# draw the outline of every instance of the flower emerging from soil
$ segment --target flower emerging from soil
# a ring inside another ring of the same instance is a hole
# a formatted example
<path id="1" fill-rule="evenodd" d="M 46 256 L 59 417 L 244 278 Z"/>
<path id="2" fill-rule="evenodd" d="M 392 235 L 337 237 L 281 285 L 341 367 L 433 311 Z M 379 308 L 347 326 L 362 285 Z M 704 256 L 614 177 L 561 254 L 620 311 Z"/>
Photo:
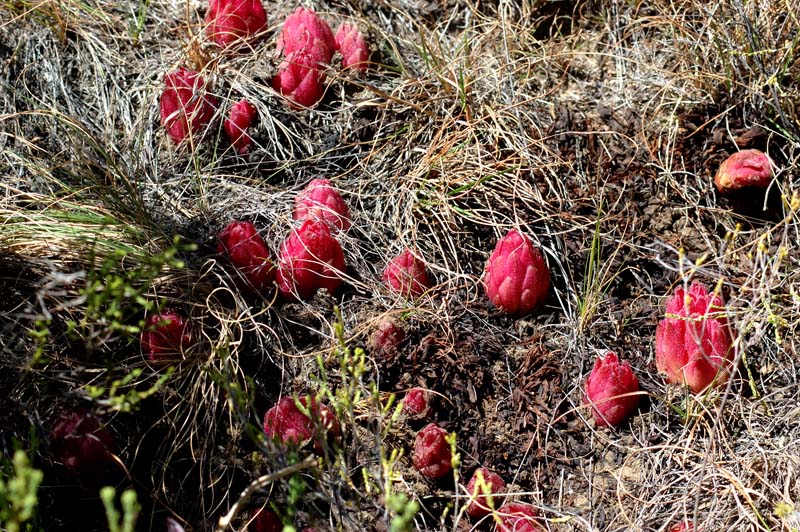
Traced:
<path id="1" fill-rule="evenodd" d="M 213 118 L 217 105 L 217 99 L 206 92 L 204 79 L 196 72 L 182 67 L 164 76 L 165 88 L 161 95 L 160 102 L 160 108 L 161 122 L 174 142 L 180 143 L 190 136 L 198 135 L 206 128 Z"/>
<path id="2" fill-rule="evenodd" d="M 274 89 L 300 106 L 310 107 L 317 103 L 322 97 L 324 92 L 323 81 L 323 76 L 312 57 L 305 52 L 297 51 L 289 54 L 279 67 L 279 70 L 272 83 Z"/>
<path id="3" fill-rule="evenodd" d="M 403 411 L 410 416 L 420 419 L 427 417 L 430 413 L 431 409 L 430 400 L 431 398 L 428 390 L 421 388 L 414 388 L 409 390 L 403 400 Z"/>
<path id="4" fill-rule="evenodd" d="M 367 45 L 363 35 L 356 25 L 347 23 L 342 23 L 338 29 L 335 38 L 335 46 L 342 56 L 342 66 L 358 72 L 362 72 L 366 70 L 369 53 Z"/>
<path id="5" fill-rule="evenodd" d="M 283 529 L 283 525 L 277 514 L 271 509 L 265 507 L 263 508 L 257 508 L 250 512 L 248 523 L 245 530 L 255 532 L 281 532 Z"/>
<path id="6" fill-rule="evenodd" d="M 550 283 L 550 272 L 539 250 L 533 246 L 529 238 L 516 230 L 511 230 L 508 234 L 499 240 L 487 263 L 483 280 L 485 291 L 491 302 L 498 308 L 513 316 L 520 316 L 530 313 L 544 302 L 548 294 Z"/>
<path id="7" fill-rule="evenodd" d="M 278 51 L 287 57 L 296 52 L 300 52 L 308 56 L 311 60 L 311 66 L 327 65 L 331 63 L 336 43 L 332 32 L 328 24 L 312 10 L 300 7 L 286 18 L 277 43 Z"/>
<path id="8" fill-rule="evenodd" d="M 505 486 L 504 480 L 497 474 L 484 467 L 479 467 L 473 474 L 467 486 L 467 492 L 469 496 L 474 498 L 469 503 L 466 509 L 467 514 L 475 518 L 479 518 L 488 515 L 496 505 L 492 494 L 498 494 L 503 493 Z"/>
<path id="9" fill-rule="evenodd" d="M 440 427 L 435 423 L 430 423 L 420 430 L 417 435 L 412 460 L 413 466 L 424 476 L 436 479 L 440 478 L 452 470 L 452 456 L 450 444 L 445 440 L 448 435 L 446 430 Z"/>
<path id="10" fill-rule="evenodd" d="M 167 361 L 175 357 L 179 357 L 192 343 L 191 327 L 189 322 L 177 312 L 172 310 L 165 310 L 149 317 L 144 331 L 142 331 L 140 341 L 143 351 L 148 357 L 151 362 Z"/>
<path id="11" fill-rule="evenodd" d="M 688 521 L 684 520 L 676 524 L 671 528 L 670 528 L 669 532 L 696 532 L 693 521 Z"/>
<path id="12" fill-rule="evenodd" d="M 60 462 L 73 474 L 79 477 L 83 481 L 95 486 L 101 481 L 113 460 L 111 456 L 115 451 L 116 447 L 114 437 L 101 423 L 98 419 L 82 410 L 68 412 L 61 415 L 50 434 L 51 448 L 56 459 Z"/>
<path id="13" fill-rule="evenodd" d="M 264 417 L 263 426 L 266 436 L 282 442 L 301 446 L 314 439 L 316 451 L 322 450 L 322 441 L 329 438 L 336 439 L 341 435 L 341 427 L 333 412 L 327 406 L 310 396 L 306 395 L 298 398 L 297 403 L 293 397 L 284 397 L 274 406 L 267 411 Z M 298 403 L 302 406 L 302 410 L 298 407 Z"/>
<path id="14" fill-rule="evenodd" d="M 261 291 L 267 288 L 272 284 L 275 274 L 275 267 L 269 257 L 269 251 L 263 239 L 258 233 L 253 223 L 248 221 L 232 221 L 218 236 L 218 244 L 217 248 L 219 253 L 226 253 L 232 263 L 255 291 Z"/>
<path id="15" fill-rule="evenodd" d="M 732 334 L 728 324 L 724 303 L 720 297 L 710 293 L 703 283 L 693 282 L 687 293 L 682 286 L 676 288 L 674 296 L 666 302 L 666 317 L 660 321 L 656 329 L 655 350 L 656 364 L 659 371 L 666 374 L 668 382 L 688 385 L 697 394 L 713 384 L 718 385 L 726 382 L 730 373 L 734 354 Z"/>
<path id="16" fill-rule="evenodd" d="M 401 253 L 392 259 L 385 268 L 383 274 L 383 278 L 387 285 L 392 289 L 407 297 L 414 297 L 418 296 L 431 287 L 432 284 L 427 274 L 425 262 L 417 257 L 408 249 L 404 249 Z"/>
<path id="17" fill-rule="evenodd" d="M 300 228 L 294 230 L 281 246 L 277 276 L 276 280 L 281 294 L 288 299 L 309 300 L 318 288 L 326 288 L 332 295 L 341 284 L 345 265 L 343 251 L 340 244 L 332 235 L 327 224 L 320 221 L 306 220 Z"/>
<path id="18" fill-rule="evenodd" d="M 304 220 L 308 219 L 324 221 L 330 225 L 333 230 L 346 231 L 351 225 L 348 207 L 337 190 L 332 185 L 331 181 L 327 179 L 313 179 L 296 198 L 293 216 L 294 220 Z"/>
<path id="19" fill-rule="evenodd" d="M 260 0 L 209 0 L 209 6 L 205 17 L 206 25 L 206 35 L 220 47 L 225 47 L 242 41 L 266 29 L 267 25 L 267 15 Z"/>
<path id="20" fill-rule="evenodd" d="M 538 513 L 537 509 L 531 505 L 523 503 L 515 503 L 511 502 L 505 504 L 497 511 L 496 515 L 498 519 L 497 532 L 544 532 L 544 528 L 537 522 Z"/>
<path id="21" fill-rule="evenodd" d="M 405 338 L 406 333 L 402 326 L 395 320 L 391 318 L 383 318 L 380 322 L 370 337 L 368 343 L 370 350 L 379 355 L 389 355 L 396 351 Z"/>
<path id="22" fill-rule="evenodd" d="M 256 107 L 246 99 L 242 99 L 231 107 L 229 115 L 223 124 L 224 129 L 232 145 L 240 155 L 244 155 L 248 152 L 253 140 L 247 132 L 252 125 L 257 115 Z"/>
<path id="23" fill-rule="evenodd" d="M 592 412 L 596 425 L 601 426 L 609 425 L 616 426 L 624 422 L 636 408 L 639 401 L 639 395 L 628 395 L 639 391 L 639 383 L 630 366 L 627 362 L 620 363 L 616 354 L 610 352 L 602 359 L 597 359 L 592 370 L 586 381 L 584 403 L 592 405 Z"/>
<path id="24" fill-rule="evenodd" d="M 744 188 L 766 188 L 771 181 L 773 164 L 769 156 L 759 150 L 753 149 L 747 149 L 735 153 L 726 159 L 720 166 L 715 176 L 715 185 L 720 192 L 728 192 Z"/>

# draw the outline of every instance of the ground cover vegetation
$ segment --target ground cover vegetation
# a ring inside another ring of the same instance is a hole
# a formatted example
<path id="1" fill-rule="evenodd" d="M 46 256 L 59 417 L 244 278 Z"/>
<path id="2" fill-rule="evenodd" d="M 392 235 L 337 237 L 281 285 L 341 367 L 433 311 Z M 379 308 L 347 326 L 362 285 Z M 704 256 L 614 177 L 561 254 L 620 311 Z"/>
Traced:
<path id="1" fill-rule="evenodd" d="M 800 530 L 800 176 L 800 25 L 797 2 L 407 0 L 286 2 L 269 0 L 151 1 L 3 0 L 0 6 L 0 528 L 6 530 L 136 530 L 557 531 Z"/>

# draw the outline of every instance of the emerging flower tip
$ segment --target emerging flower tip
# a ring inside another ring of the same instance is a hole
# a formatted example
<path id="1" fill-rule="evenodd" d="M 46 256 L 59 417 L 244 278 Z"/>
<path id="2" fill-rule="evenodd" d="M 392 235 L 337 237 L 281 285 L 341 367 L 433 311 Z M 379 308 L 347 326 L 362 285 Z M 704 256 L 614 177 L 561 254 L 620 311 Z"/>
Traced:
<path id="1" fill-rule="evenodd" d="M 448 432 L 434 423 L 430 423 L 420 430 L 416 438 L 412 461 L 414 467 L 424 476 L 435 479 L 440 478 L 452 470 L 452 457 L 450 445 L 446 440 Z"/>
<path id="2" fill-rule="evenodd" d="M 547 297 L 550 284 L 550 272 L 539 250 L 533 246 L 529 238 L 516 230 L 512 230 L 499 240 L 487 263 L 483 280 L 486 295 L 495 306 L 512 316 L 522 316 L 531 312 L 541 305 Z"/>
<path id="3" fill-rule="evenodd" d="M 497 528 L 497 532 L 544 532 L 545 529 L 540 525 L 537 519 L 539 514 L 537 509 L 533 506 L 528 504 L 510 502 L 503 505 L 496 513 L 496 518 L 498 519 Z"/>
<path id="4" fill-rule="evenodd" d="M 328 223 L 332 229 L 339 231 L 345 231 L 351 227 L 350 215 L 348 207 L 337 190 L 332 185 L 331 181 L 327 179 L 313 179 L 296 198 L 293 216 L 294 220 L 319 220 Z"/>
<path id="5" fill-rule="evenodd" d="M 495 508 L 499 506 L 498 501 L 491 495 L 504 493 L 505 487 L 505 481 L 497 474 L 484 467 L 479 467 L 473 474 L 467 486 L 467 492 L 470 497 L 473 497 L 468 504 L 466 511 L 468 515 L 474 518 L 480 518 L 486 516 Z"/>
<path id="6" fill-rule="evenodd" d="M 608 353 L 605 358 L 596 360 L 593 370 L 585 382 L 585 391 L 584 404 L 591 404 L 593 417 L 597 426 L 603 426 L 607 425 L 616 426 L 624 422 L 637 407 L 639 400 L 639 395 L 629 395 L 639 391 L 639 383 L 630 366 L 627 362 L 620 363 L 616 354 Z"/>
<path id="7" fill-rule="evenodd" d="M 278 73 L 273 79 L 272 84 L 274 89 L 299 106 L 311 107 L 321 100 L 324 93 L 323 80 L 324 76 L 311 56 L 303 51 L 294 51 L 289 54 L 279 67 Z"/>
<path id="8" fill-rule="evenodd" d="M 674 525 L 672 528 L 670 528 L 669 532 L 700 532 L 695 527 L 693 521 L 684 520 Z"/>
<path id="9" fill-rule="evenodd" d="M 746 188 L 766 188 L 769 184 L 773 174 L 772 169 L 774 165 L 769 156 L 759 150 L 753 149 L 747 149 L 735 153 L 726 159 L 720 166 L 715 176 L 715 184 L 718 190 L 723 193 Z"/>
<path id="10" fill-rule="evenodd" d="M 364 72 L 368 65 L 369 51 L 363 35 L 356 25 L 347 23 L 342 23 L 338 29 L 335 38 L 335 46 L 342 56 L 342 66 L 358 72 Z"/>
<path id="11" fill-rule="evenodd" d="M 415 297 L 420 295 L 427 290 L 431 288 L 432 284 L 430 279 L 427 274 L 425 262 L 414 255 L 410 250 L 406 248 L 389 262 L 385 268 L 383 274 L 383 279 L 389 288 L 407 297 Z"/>
<path id="12" fill-rule="evenodd" d="M 420 419 L 427 417 L 430 413 L 431 409 L 430 403 L 431 395 L 426 389 L 420 388 L 414 388 L 408 391 L 403 401 L 403 411 L 410 416 Z"/>
<path id="13" fill-rule="evenodd" d="M 281 246 L 278 268 L 276 279 L 281 295 L 290 300 L 309 300 L 319 288 L 324 288 L 332 295 L 342 283 L 342 277 L 346 268 L 342 247 L 332 235 L 326 223 L 314 220 L 306 220 L 300 228 L 293 230 Z"/>
<path id="14" fill-rule="evenodd" d="M 277 43 L 278 51 L 287 57 L 295 53 L 301 53 L 309 58 L 309 67 L 315 67 L 330 64 L 332 59 L 336 43 L 332 32 L 327 23 L 312 10 L 299 6 L 285 21 Z"/>
<path id="15" fill-rule="evenodd" d="M 330 408 L 308 395 L 298 397 L 298 402 L 308 414 L 299 408 L 293 397 L 284 397 L 274 406 L 265 413 L 263 424 L 264 431 L 267 436 L 281 442 L 301 446 L 309 441 L 314 440 L 315 448 L 319 453 L 322 449 L 322 441 L 326 439 L 337 439 L 341 434 L 341 427 L 333 412 Z"/>
<path id="16" fill-rule="evenodd" d="M 228 118 L 223 122 L 224 129 L 232 145 L 236 150 L 239 155 L 246 155 L 253 141 L 247 131 L 252 126 L 257 114 L 257 110 L 255 106 L 244 98 L 231 107 Z"/>
<path id="17" fill-rule="evenodd" d="M 50 434 L 51 448 L 56 459 L 66 467 L 70 472 L 84 481 L 93 485 L 98 484 L 105 475 L 112 461 L 111 454 L 115 452 L 116 447 L 114 437 L 100 422 L 97 418 L 83 410 L 79 410 L 72 412 L 65 412 L 59 417 Z"/>
<path id="18" fill-rule="evenodd" d="M 165 310 L 160 313 L 150 316 L 147 321 L 145 329 L 141 333 L 140 341 L 143 353 L 147 354 L 150 362 L 164 362 L 181 355 L 192 343 L 192 333 L 190 323 L 181 315 L 177 312 L 172 310 Z"/>
<path id="19" fill-rule="evenodd" d="M 165 88 L 160 96 L 160 110 L 161 122 L 175 143 L 179 144 L 191 136 L 198 135 L 204 131 L 213 118 L 217 105 L 217 99 L 206 92 L 204 79 L 196 72 L 182 67 L 167 74 L 164 79 Z"/>
<path id="20" fill-rule="evenodd" d="M 269 257 L 269 251 L 263 239 L 252 222 L 246 221 L 232 221 L 218 236 L 218 252 L 227 255 L 233 265 L 247 281 L 251 288 L 256 291 L 263 291 L 272 285 L 275 275 L 275 267 Z"/>
<path id="21" fill-rule="evenodd" d="M 252 510 L 250 513 L 246 530 L 256 532 L 281 532 L 283 529 L 283 525 L 277 514 L 271 509 L 265 507 Z"/>
<path id="22" fill-rule="evenodd" d="M 720 297 L 708 291 L 706 286 L 698 282 L 693 282 L 687 293 L 682 286 L 677 287 L 673 297 L 667 300 L 665 318 L 659 322 L 656 330 L 655 347 L 656 365 L 659 371 L 666 374 L 667 382 L 688 385 L 693 392 L 698 393 L 713 385 L 721 385 L 728 381 L 734 355 L 732 332 L 729 327 L 724 303 Z"/>
<path id="23" fill-rule="evenodd" d="M 256 34 L 264 31 L 267 27 L 267 15 L 260 0 L 209 0 L 209 5 L 205 18 L 207 36 L 219 46 L 223 48 L 235 44 L 241 44 Z"/>
<path id="24" fill-rule="evenodd" d="M 390 354 L 398 348 L 400 344 L 405 340 L 406 333 L 402 326 L 395 320 L 391 318 L 385 318 L 379 323 L 377 328 L 373 332 L 369 339 L 368 345 L 371 350 L 377 354 L 384 355 Z"/>

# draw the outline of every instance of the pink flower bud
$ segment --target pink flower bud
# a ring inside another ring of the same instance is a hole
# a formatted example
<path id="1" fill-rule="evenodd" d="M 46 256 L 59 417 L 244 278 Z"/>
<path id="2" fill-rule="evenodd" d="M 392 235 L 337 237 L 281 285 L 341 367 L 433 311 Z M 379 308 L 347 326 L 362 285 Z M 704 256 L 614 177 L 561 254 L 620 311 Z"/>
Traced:
<path id="1" fill-rule="evenodd" d="M 467 514 L 474 518 L 478 518 L 488 515 L 492 510 L 498 506 L 492 494 L 500 494 L 504 492 L 505 484 L 504 480 L 497 474 L 484 467 L 479 467 L 473 474 L 467 486 L 467 492 L 469 496 L 474 498 L 469 503 L 466 509 Z"/>
<path id="2" fill-rule="evenodd" d="M 314 440 L 316 449 L 320 452 L 322 440 L 328 438 L 337 439 L 341 433 L 341 427 L 333 412 L 329 408 L 310 396 L 306 395 L 298 398 L 299 402 L 310 415 L 300 409 L 293 397 L 284 397 L 274 406 L 267 411 L 264 417 L 263 426 L 265 434 L 269 437 L 281 442 L 302 446 L 309 441 Z"/>
<path id="3" fill-rule="evenodd" d="M 283 243 L 281 248 L 277 276 L 278 287 L 282 295 L 288 299 L 309 300 L 318 288 L 326 288 L 332 295 L 341 284 L 345 265 L 343 251 L 340 244 L 331 234 L 327 223 L 307 219 L 299 229 L 295 229 Z"/>
<path id="4" fill-rule="evenodd" d="M 311 107 L 321 99 L 324 93 L 323 80 L 323 75 L 310 55 L 300 51 L 296 51 L 289 54 L 279 67 L 278 73 L 273 79 L 273 88 L 300 106 Z"/>
<path id="5" fill-rule="evenodd" d="M 485 291 L 489 299 L 496 307 L 513 316 L 521 316 L 529 313 L 541 305 L 547 297 L 550 284 L 550 272 L 539 250 L 533 246 L 529 238 L 516 230 L 510 230 L 508 234 L 499 240 L 487 263 L 483 280 Z"/>
<path id="6" fill-rule="evenodd" d="M 404 328 L 393 319 L 387 318 L 381 321 L 369 339 L 369 347 L 375 354 L 386 355 L 396 351 L 400 344 L 404 341 L 406 334 Z"/>
<path id="7" fill-rule="evenodd" d="M 434 423 L 430 423 L 420 430 L 417 435 L 412 460 L 413 466 L 424 476 L 435 479 L 440 478 L 452 470 L 452 458 L 450 445 L 446 440 L 448 432 Z"/>
<path id="8" fill-rule="evenodd" d="M 427 417 L 430 413 L 431 409 L 430 402 L 430 393 L 426 390 L 422 388 L 414 388 L 408 391 L 403 401 L 403 412 L 413 417 L 420 419 Z"/>
<path id="9" fill-rule="evenodd" d="M 766 188 L 769 184 L 773 175 L 772 171 L 773 163 L 769 156 L 759 150 L 753 149 L 747 149 L 735 153 L 726 159 L 720 166 L 715 177 L 715 185 L 720 192 L 728 192 L 748 187 L 761 188 Z"/>
<path id="10" fill-rule="evenodd" d="M 607 425 L 616 426 L 624 422 L 636 408 L 639 401 L 639 395 L 625 395 L 640 391 L 638 381 L 627 361 L 620 364 L 617 354 L 609 353 L 604 358 L 596 360 L 592 371 L 586 381 L 584 403 L 592 405 L 592 414 L 597 426 L 603 426 Z"/>
<path id="11" fill-rule="evenodd" d="M 158 314 L 152 315 L 147 321 L 146 328 L 142 331 L 140 341 L 143 352 L 147 354 L 150 361 L 155 362 L 167 361 L 173 357 L 180 356 L 192 343 L 191 327 L 189 322 L 177 312 L 170 310 L 165 310 Z"/>
<path id="12" fill-rule="evenodd" d="M 269 251 L 263 239 L 258 233 L 253 223 L 248 221 L 232 221 L 218 236 L 218 244 L 217 248 L 219 253 L 226 253 L 234 267 L 241 273 L 254 290 L 259 291 L 265 290 L 272 284 L 275 274 L 275 266 L 269 258 Z"/>
<path id="13" fill-rule="evenodd" d="M 505 504 L 497 511 L 496 516 L 499 520 L 497 527 L 497 532 L 544 532 L 544 528 L 537 522 L 538 513 L 537 509 L 531 505 L 522 503 L 515 503 L 511 502 Z"/>
<path id="14" fill-rule="evenodd" d="M 232 145 L 240 155 L 245 155 L 249 150 L 252 140 L 247 131 L 252 125 L 256 117 L 257 113 L 256 107 L 246 99 L 242 99 L 231 107 L 229 117 L 224 121 L 223 126 L 226 133 Z"/>
<path id="15" fill-rule="evenodd" d="M 334 229 L 345 232 L 351 225 L 348 206 L 328 179 L 313 179 L 296 198 L 293 216 L 294 220 L 318 220 L 326 222 Z"/>
<path id="16" fill-rule="evenodd" d="M 270 509 L 265 507 L 263 508 L 258 508 L 251 511 L 245 531 L 246 530 L 256 532 L 282 532 L 283 528 L 283 525 L 276 513 Z"/>
<path id="17" fill-rule="evenodd" d="M 206 35 L 220 47 L 226 47 L 234 43 L 241 42 L 258 33 L 264 31 L 267 27 L 267 17 L 261 0 L 209 0 L 209 6 L 205 17 L 206 25 Z"/>
<path id="18" fill-rule="evenodd" d="M 731 362 L 734 356 L 733 341 L 726 314 L 724 303 L 720 297 L 710 293 L 703 283 L 693 282 L 687 293 L 682 286 L 676 288 L 674 296 L 666 302 L 666 317 L 659 322 L 656 330 L 655 349 L 656 365 L 659 371 L 666 374 L 668 382 L 688 385 L 697 394 L 713 384 L 718 385 L 727 382 L 732 366 Z"/>
<path id="19" fill-rule="evenodd" d="M 342 23 L 338 29 L 335 38 L 335 46 L 342 56 L 342 66 L 345 68 L 350 68 L 356 71 L 362 72 L 366 70 L 369 53 L 366 42 L 362 34 L 356 25 L 346 23 Z"/>
<path id="20" fill-rule="evenodd" d="M 413 297 L 418 296 L 431 287 L 431 282 L 427 274 L 424 261 L 418 258 L 408 249 L 404 249 L 400 254 L 395 257 L 388 263 L 383 272 L 383 279 L 386 283 L 388 287 L 407 297 Z"/>
<path id="21" fill-rule="evenodd" d="M 72 412 L 62 413 L 50 434 L 51 447 L 55 458 L 65 466 L 70 472 L 89 484 L 96 485 L 102 480 L 113 460 L 111 456 L 115 451 L 116 447 L 113 436 L 100 422 L 97 418 L 82 410 Z"/>
<path id="22" fill-rule="evenodd" d="M 183 141 L 190 135 L 197 135 L 205 129 L 213 118 L 217 104 L 217 99 L 206 92 L 204 79 L 196 72 L 182 67 L 164 76 L 165 88 L 161 95 L 160 102 L 160 108 L 161 122 L 174 142 L 179 143 Z"/>
<path id="23" fill-rule="evenodd" d="M 335 40 L 332 32 L 327 23 L 312 10 L 299 6 L 285 21 L 277 43 L 278 51 L 287 57 L 297 52 L 310 57 L 309 67 L 317 67 L 321 64 L 326 65 L 331 63 L 335 47 Z"/>

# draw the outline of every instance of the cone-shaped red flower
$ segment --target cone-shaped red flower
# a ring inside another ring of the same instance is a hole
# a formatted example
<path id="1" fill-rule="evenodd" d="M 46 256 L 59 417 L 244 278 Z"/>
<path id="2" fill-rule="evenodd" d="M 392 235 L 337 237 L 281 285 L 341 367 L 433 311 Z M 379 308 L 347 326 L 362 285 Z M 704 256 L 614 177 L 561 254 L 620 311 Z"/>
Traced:
<path id="1" fill-rule="evenodd" d="M 769 184 L 773 174 L 772 169 L 774 165 L 768 155 L 756 149 L 747 149 L 735 153 L 726 159 L 720 166 L 715 176 L 715 185 L 720 192 L 728 192 L 748 187 L 759 188 L 766 188 Z"/>
<path id="2" fill-rule="evenodd" d="M 450 445 L 445 439 L 448 435 L 447 431 L 440 427 L 435 423 L 430 423 L 420 430 L 416 438 L 412 461 L 415 468 L 424 476 L 436 479 L 442 477 L 452 470 L 452 455 Z"/>
<path id="3" fill-rule="evenodd" d="M 197 136 L 204 131 L 213 118 L 217 104 L 217 99 L 206 92 L 205 82 L 197 72 L 182 67 L 164 76 L 165 87 L 160 99 L 160 108 L 161 122 L 174 142 L 180 143 L 190 136 Z"/>
<path id="4" fill-rule="evenodd" d="M 395 351 L 404 340 L 406 336 L 406 333 L 402 326 L 395 320 L 391 318 L 386 318 L 381 320 L 377 327 L 373 332 L 369 340 L 369 348 L 375 353 L 381 355 L 388 355 Z"/>
<path id="5" fill-rule="evenodd" d="M 228 118 L 223 123 L 224 129 L 232 145 L 240 155 L 245 155 L 248 151 L 252 143 L 252 139 L 247 131 L 252 125 L 257 115 L 256 107 L 246 99 L 242 99 L 231 107 Z"/>
<path id="6" fill-rule="evenodd" d="M 82 481 L 92 485 L 97 485 L 105 475 L 113 460 L 111 456 L 115 451 L 116 447 L 114 437 L 101 423 L 97 418 L 82 410 L 68 412 L 61 415 L 50 433 L 51 448 L 56 459 L 61 463 L 73 474 L 79 477 Z"/>
<path id="7" fill-rule="evenodd" d="M 248 523 L 246 530 L 254 532 L 282 532 L 283 528 L 283 525 L 278 516 L 273 510 L 266 508 L 258 508 L 251 511 L 249 516 Z"/>
<path id="8" fill-rule="evenodd" d="M 601 426 L 609 425 L 616 426 L 624 422 L 636 408 L 639 401 L 639 395 L 626 395 L 639 391 L 639 383 L 630 366 L 627 362 L 620 363 L 616 354 L 610 352 L 602 359 L 597 359 L 593 369 L 586 381 L 584 403 L 592 405 L 592 412 L 596 425 Z"/>
<path id="9" fill-rule="evenodd" d="M 475 518 L 479 518 L 488 515 L 494 507 L 496 509 L 500 502 L 491 495 L 504 493 L 505 485 L 504 480 L 497 474 L 484 467 L 479 467 L 473 474 L 467 486 L 467 492 L 470 497 L 474 497 L 468 505 L 466 509 L 467 514 Z"/>
<path id="10" fill-rule="evenodd" d="M 226 47 L 233 44 L 242 43 L 254 35 L 266 29 L 267 25 L 267 15 L 260 0 L 209 0 L 209 6 L 205 16 L 206 25 L 206 35 L 220 47 Z"/>
<path id="11" fill-rule="evenodd" d="M 682 286 L 676 288 L 674 296 L 666 302 L 666 316 L 658 325 L 656 331 L 655 358 L 658 370 L 666 374 L 668 382 L 688 385 L 697 394 L 713 384 L 718 385 L 727 382 L 732 366 L 732 360 L 734 356 L 733 341 L 726 314 L 724 303 L 720 297 L 710 293 L 703 283 L 693 282 L 687 293 Z"/>
<path id="12" fill-rule="evenodd" d="M 143 353 L 147 354 L 150 361 L 155 362 L 168 361 L 173 358 L 178 357 L 191 345 L 192 341 L 191 327 L 189 322 L 175 310 L 165 310 L 160 313 L 152 315 L 148 318 L 145 330 L 142 331 L 140 341 Z"/>
<path id="13" fill-rule="evenodd" d="M 281 294 L 289 300 L 297 299 L 304 300 L 310 299 L 318 288 L 326 288 L 332 295 L 341 284 L 345 265 L 343 251 L 340 244 L 331 234 L 327 223 L 307 219 L 300 228 L 294 230 L 281 246 L 277 276 L 276 280 Z"/>
<path id="14" fill-rule="evenodd" d="M 497 527 L 497 532 L 544 532 L 544 528 L 537 522 L 538 513 L 537 509 L 531 505 L 522 503 L 515 503 L 511 502 L 505 504 L 497 511 L 496 515 L 499 520 Z"/>
<path id="15" fill-rule="evenodd" d="M 342 23 L 338 29 L 335 38 L 335 46 L 342 56 L 342 67 L 349 68 L 361 72 L 365 71 L 368 65 L 369 51 L 365 40 L 362 34 L 356 25 L 346 23 Z"/>
<path id="16" fill-rule="evenodd" d="M 232 263 L 247 281 L 254 290 L 259 291 L 265 290 L 272 284 L 275 274 L 275 266 L 269 258 L 269 251 L 263 239 L 258 233 L 253 223 L 248 221 L 233 221 L 218 235 L 218 253 L 226 253 Z"/>
<path id="17" fill-rule="evenodd" d="M 284 397 L 274 406 L 267 411 L 264 417 L 263 426 L 266 436 L 278 441 L 301 446 L 313 439 L 317 450 L 321 450 L 321 442 L 325 439 L 337 439 L 341 433 L 341 427 L 333 412 L 325 405 L 310 396 L 306 395 L 298 398 L 299 402 L 307 412 L 302 411 L 292 397 Z"/>
<path id="18" fill-rule="evenodd" d="M 431 410 L 430 401 L 430 393 L 428 390 L 421 388 L 414 388 L 409 390 L 403 400 L 403 411 L 410 416 L 419 419 L 425 418 L 429 415 Z"/>
<path id="19" fill-rule="evenodd" d="M 331 63 L 335 47 L 335 40 L 329 25 L 312 10 L 299 6 L 285 21 L 277 43 L 278 51 L 287 57 L 297 52 L 307 55 L 311 59 L 310 66 L 326 65 Z"/>
<path id="20" fill-rule="evenodd" d="M 390 288 L 407 297 L 414 297 L 418 296 L 431 287 L 431 282 L 427 274 L 425 263 L 414 255 L 409 249 L 404 249 L 401 253 L 392 259 L 385 268 L 383 274 L 383 279 Z"/>
<path id="21" fill-rule="evenodd" d="M 273 88 L 300 106 L 311 107 L 321 99 L 324 93 L 323 76 L 311 55 L 301 51 L 297 51 L 289 54 L 279 67 L 278 73 L 273 79 Z"/>
<path id="22" fill-rule="evenodd" d="M 333 230 L 346 231 L 351 225 L 348 207 L 337 190 L 332 185 L 329 179 L 313 179 L 296 198 L 293 216 L 294 220 L 319 220 L 328 223 Z"/>
<path id="23" fill-rule="evenodd" d="M 516 230 L 511 230 L 508 234 L 499 240 L 487 263 L 483 280 L 485 291 L 491 302 L 498 308 L 513 316 L 521 316 L 529 313 L 541 305 L 547 297 L 550 284 L 550 273 L 540 251 L 532 245 L 530 239 Z"/>

